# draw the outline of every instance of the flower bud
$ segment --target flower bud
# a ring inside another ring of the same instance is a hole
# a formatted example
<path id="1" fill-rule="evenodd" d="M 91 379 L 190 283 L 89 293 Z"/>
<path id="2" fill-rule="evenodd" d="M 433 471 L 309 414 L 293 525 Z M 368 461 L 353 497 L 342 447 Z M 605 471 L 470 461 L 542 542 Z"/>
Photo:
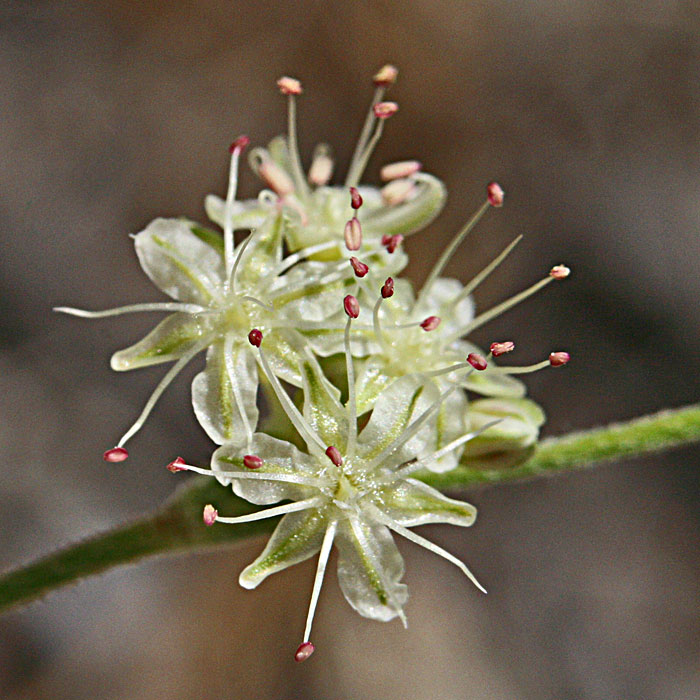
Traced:
<path id="1" fill-rule="evenodd" d="M 489 204 L 494 207 L 500 207 L 503 205 L 504 197 L 504 192 L 498 183 L 494 182 L 490 182 L 487 187 L 487 196 Z"/>
<path id="2" fill-rule="evenodd" d="M 394 115 L 398 110 L 398 104 L 394 102 L 381 102 L 373 105 L 373 111 L 376 118 L 381 119 L 386 119 Z"/>
<path id="3" fill-rule="evenodd" d="M 243 459 L 244 466 L 249 469 L 253 470 L 258 469 L 263 466 L 263 460 L 259 456 L 253 455 L 245 455 Z"/>
<path id="4" fill-rule="evenodd" d="M 550 366 L 557 367 L 565 365 L 569 362 L 570 358 L 569 353 L 561 351 L 562 352 L 554 352 L 550 354 L 549 358 Z"/>
<path id="5" fill-rule="evenodd" d="M 281 93 L 285 95 L 300 95 L 302 92 L 302 87 L 300 81 L 296 79 L 286 76 L 284 76 L 277 80 L 277 85 L 279 88 Z"/>
<path id="6" fill-rule="evenodd" d="M 178 457 L 166 466 L 166 467 L 171 473 L 175 473 L 183 471 L 187 471 L 178 465 L 186 464 L 183 458 L 178 456 Z"/>
<path id="7" fill-rule="evenodd" d="M 359 316 L 360 309 L 358 301 L 355 297 L 351 295 L 347 295 L 344 299 L 344 308 L 345 312 L 350 318 L 355 319 Z"/>
<path id="8" fill-rule="evenodd" d="M 359 278 L 366 276 L 369 270 L 368 266 L 357 258 L 353 256 L 350 259 L 350 263 L 354 271 L 355 275 Z"/>
<path id="9" fill-rule="evenodd" d="M 421 170 L 422 164 L 416 160 L 409 160 L 388 164 L 382 167 L 380 171 L 380 178 L 385 182 L 401 178 L 407 178 Z"/>
<path id="10" fill-rule="evenodd" d="M 218 511 L 210 504 L 209 504 L 204 507 L 203 514 L 203 519 L 204 523 L 208 526 L 212 526 L 216 521 L 218 515 Z"/>
<path id="11" fill-rule="evenodd" d="M 233 154 L 235 151 L 242 152 L 249 145 L 250 141 L 249 137 L 242 135 L 233 141 L 229 147 L 229 153 Z"/>
<path id="12" fill-rule="evenodd" d="M 335 466 L 339 467 L 343 464 L 343 460 L 339 450 L 335 446 L 330 446 L 326 449 L 325 453 L 331 461 Z"/>
<path id="13" fill-rule="evenodd" d="M 387 87 L 395 83 L 398 73 L 398 69 L 394 66 L 390 64 L 385 64 L 373 77 L 373 81 L 376 87 Z"/>
<path id="14" fill-rule="evenodd" d="M 392 297 L 394 293 L 394 282 L 392 277 L 388 277 L 385 282 L 381 289 L 381 295 L 384 299 Z"/>
<path id="15" fill-rule="evenodd" d="M 363 199 L 356 187 L 350 187 L 351 203 L 351 207 L 356 210 L 360 208 L 363 203 Z"/>
<path id="16" fill-rule="evenodd" d="M 355 251 L 361 247 L 362 243 L 362 232 L 361 225 L 357 217 L 354 217 L 348 221 L 345 226 L 344 233 L 345 244 L 348 250 Z"/>
<path id="17" fill-rule="evenodd" d="M 470 353 L 467 358 L 467 362 L 475 369 L 479 371 L 484 371 L 487 367 L 487 362 L 485 358 L 479 354 L 475 353 Z"/>
<path id="18" fill-rule="evenodd" d="M 260 347 L 263 339 L 263 334 L 259 329 L 255 328 L 250 331 L 248 335 L 248 339 L 251 345 L 255 347 Z"/>
<path id="19" fill-rule="evenodd" d="M 566 266 L 562 264 L 554 266 L 550 271 L 549 275 L 556 280 L 564 279 L 570 275 L 571 270 Z"/>
<path id="20" fill-rule="evenodd" d="M 310 642 L 303 642 L 298 648 L 295 653 L 294 657 L 296 662 L 300 663 L 308 659 L 312 655 L 315 650 L 314 645 Z"/>
<path id="21" fill-rule="evenodd" d="M 125 461 L 129 457 L 128 452 L 125 448 L 121 447 L 115 447 L 111 449 L 104 452 L 103 457 L 104 461 L 114 463 Z"/>
<path id="22" fill-rule="evenodd" d="M 491 344 L 490 349 L 491 354 L 495 357 L 497 357 L 510 352 L 514 350 L 515 346 L 512 341 L 504 341 L 502 342 L 495 342 Z"/>

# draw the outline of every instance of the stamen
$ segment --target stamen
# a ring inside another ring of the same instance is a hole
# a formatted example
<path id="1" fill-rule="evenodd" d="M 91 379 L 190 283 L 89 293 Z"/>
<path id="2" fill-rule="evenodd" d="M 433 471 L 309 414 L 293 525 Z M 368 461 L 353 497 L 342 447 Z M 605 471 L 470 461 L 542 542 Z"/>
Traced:
<path id="1" fill-rule="evenodd" d="M 373 111 L 376 118 L 380 120 L 384 120 L 389 118 L 395 114 L 398 110 L 398 104 L 395 102 L 379 102 L 373 106 Z"/>
<path id="2" fill-rule="evenodd" d="M 251 345 L 258 348 L 260 347 L 262 342 L 263 336 L 262 332 L 259 329 L 255 328 L 250 331 L 248 335 L 248 339 Z"/>
<path id="3" fill-rule="evenodd" d="M 303 642 L 297 649 L 294 656 L 296 662 L 300 663 L 308 659 L 312 655 L 315 650 L 315 646 L 310 642 Z"/>
<path id="4" fill-rule="evenodd" d="M 249 469 L 254 470 L 258 469 L 262 467 L 264 463 L 260 457 L 256 455 L 245 455 L 243 459 L 244 466 Z"/>
<path id="5" fill-rule="evenodd" d="M 144 407 L 137 420 L 118 442 L 117 447 L 122 447 L 142 427 L 159 398 L 168 386 L 189 361 L 209 344 L 208 338 L 207 341 L 196 346 L 191 350 L 180 358 L 170 369 L 156 387 Z"/>
<path id="6" fill-rule="evenodd" d="M 358 210 L 363 204 L 363 199 L 356 187 L 350 187 L 351 202 L 351 206 L 354 210 Z"/>
<path id="7" fill-rule="evenodd" d="M 398 69 L 394 66 L 390 64 L 385 64 L 373 77 L 374 86 L 386 88 L 395 83 L 398 73 Z"/>
<path id="8" fill-rule="evenodd" d="M 436 316 L 430 316 L 425 319 L 419 324 L 422 329 L 427 332 L 433 331 L 439 326 L 441 322 L 441 318 Z"/>
<path id="9" fill-rule="evenodd" d="M 478 371 L 482 371 L 486 369 L 488 365 L 487 361 L 482 355 L 475 353 L 470 353 L 467 358 L 467 362 Z"/>
<path id="10" fill-rule="evenodd" d="M 402 178 L 393 180 L 383 187 L 380 191 L 381 198 L 384 205 L 390 207 L 399 205 L 411 198 L 411 195 L 415 193 L 417 189 L 415 181 L 407 178 Z"/>
<path id="11" fill-rule="evenodd" d="M 197 467 L 193 465 L 183 464 L 182 469 L 204 475 L 230 479 L 241 479 L 269 481 L 276 481 L 300 485 L 310 486 L 319 489 L 329 486 L 329 482 L 311 477 L 302 476 L 297 474 L 291 474 L 271 472 L 250 472 L 218 471 Z"/>
<path id="12" fill-rule="evenodd" d="M 347 458 L 352 458 L 355 452 L 357 436 L 357 413 L 355 389 L 355 384 L 354 367 L 350 344 L 350 332 L 352 320 L 359 314 L 359 306 L 356 299 L 348 295 L 346 298 L 346 303 L 349 298 L 354 300 L 354 303 L 357 308 L 357 313 L 352 314 L 346 309 L 348 316 L 344 334 L 344 348 L 348 389 L 347 411 L 348 427 L 348 433 L 346 449 Z"/>
<path id="13" fill-rule="evenodd" d="M 112 463 L 116 463 L 124 461 L 128 458 L 129 455 L 127 450 L 122 447 L 115 447 L 104 452 L 103 457 L 104 461 Z"/>
<path id="14" fill-rule="evenodd" d="M 404 236 L 400 234 L 390 235 L 386 234 L 382 236 L 381 243 L 386 249 L 388 253 L 393 254 L 397 248 L 404 240 Z"/>
<path id="15" fill-rule="evenodd" d="M 224 343 L 224 361 L 230 384 L 233 392 L 236 409 L 241 419 L 246 434 L 247 444 L 252 441 L 253 431 L 248 416 L 245 403 L 242 397 L 234 362 L 234 350 L 233 352 L 234 337 L 232 333 L 228 333 L 225 338 Z"/>
<path id="16" fill-rule="evenodd" d="M 370 111 L 370 128 L 374 124 L 374 120 L 377 119 L 376 127 L 374 132 L 369 140 L 359 153 L 356 160 L 353 158 L 346 185 L 351 186 L 357 185 L 365 169 L 373 151 L 382 135 L 385 121 L 398 111 L 398 105 L 393 102 L 376 102 Z M 378 92 L 384 89 L 378 88 Z"/>
<path id="17" fill-rule="evenodd" d="M 550 276 L 555 279 L 558 280 L 564 279 L 570 275 L 571 269 L 561 263 L 560 265 L 554 266 L 550 271 Z"/>
<path id="18" fill-rule="evenodd" d="M 239 298 L 243 301 L 247 301 L 253 303 L 270 312 L 270 313 L 274 313 L 274 306 L 267 304 L 260 300 L 255 297 L 248 295 L 243 295 Z"/>
<path id="19" fill-rule="evenodd" d="M 381 289 L 381 298 L 386 299 L 392 297 L 394 293 L 394 281 L 392 277 L 388 277 L 385 282 Z"/>
<path id="20" fill-rule="evenodd" d="M 380 179 L 385 182 L 402 178 L 406 178 L 420 171 L 423 165 L 417 160 L 408 160 L 385 165 L 380 170 Z"/>
<path id="21" fill-rule="evenodd" d="M 246 249 L 252 240 L 256 232 L 252 232 L 240 245 L 235 260 L 229 270 L 227 267 L 227 288 L 230 288 L 233 293 L 235 293 L 235 282 L 236 274 L 241 263 L 241 261 Z M 233 250 L 230 254 L 233 255 Z"/>
<path id="22" fill-rule="evenodd" d="M 334 162 L 331 156 L 331 152 L 330 147 L 326 144 L 320 144 L 315 147 L 312 159 L 312 163 L 309 170 L 308 177 L 309 183 L 318 187 L 326 185 L 330 180 L 333 172 Z"/>
<path id="23" fill-rule="evenodd" d="M 208 526 L 212 526 L 217 520 L 218 512 L 211 504 L 207 504 L 203 510 L 203 518 L 204 524 Z"/>
<path id="24" fill-rule="evenodd" d="M 337 467 L 342 466 L 343 460 L 339 450 L 335 446 L 330 446 L 326 449 L 325 453 L 329 458 L 332 463 Z"/>
<path id="25" fill-rule="evenodd" d="M 359 303 L 357 299 L 352 295 L 346 295 L 343 304 L 345 312 L 348 316 L 352 319 L 358 318 L 360 310 Z"/>
<path id="26" fill-rule="evenodd" d="M 236 195 L 238 179 L 238 168 L 240 155 L 249 144 L 249 140 L 247 136 L 240 136 L 231 144 L 230 149 L 231 157 L 229 175 L 229 180 L 224 212 L 224 257 L 227 281 L 231 278 L 231 272 L 233 265 L 233 248 L 234 244 L 233 235 L 232 208 Z"/>
<path id="27" fill-rule="evenodd" d="M 287 76 L 283 76 L 277 80 L 277 86 L 279 87 L 282 94 L 288 96 L 294 96 L 302 94 L 303 90 L 300 81 L 296 79 Z"/>
<path id="28" fill-rule="evenodd" d="M 270 158 L 269 154 L 263 149 L 257 148 L 250 152 L 249 160 L 251 167 L 281 199 L 293 193 L 295 190 L 294 184 L 288 174 Z"/>
<path id="29" fill-rule="evenodd" d="M 316 253 L 338 247 L 338 241 L 332 240 L 310 246 L 300 250 L 295 253 L 284 258 L 274 272 L 274 276 L 280 275 L 301 260 L 308 258 Z"/>
<path id="30" fill-rule="evenodd" d="M 102 318 L 124 314 L 139 312 L 161 311 L 164 312 L 181 312 L 193 314 L 207 311 L 207 308 L 194 304 L 190 304 L 175 302 L 159 302 L 157 303 L 145 303 L 129 305 L 106 310 L 94 311 L 83 310 L 71 307 L 54 307 L 53 311 L 78 317 L 91 319 Z"/>
<path id="31" fill-rule="evenodd" d="M 555 367 L 562 366 L 566 364 L 570 361 L 570 357 L 569 353 L 565 352 L 552 352 L 549 357 L 549 362 L 551 366 Z"/>
<path id="32" fill-rule="evenodd" d="M 176 473 L 187 470 L 180 466 L 186 463 L 182 457 L 178 456 L 175 460 L 171 461 L 166 467 L 171 473 Z"/>
<path id="33" fill-rule="evenodd" d="M 296 97 L 302 93 L 301 83 L 296 79 L 285 76 L 276 81 L 279 87 L 281 92 L 288 97 L 288 141 L 290 160 L 293 178 L 296 186 L 301 194 L 305 197 L 309 195 L 308 186 L 303 171 L 298 146 L 296 120 Z"/>
<path id="34" fill-rule="evenodd" d="M 303 642 L 295 654 L 296 661 L 302 661 L 309 657 L 315 648 L 309 641 L 314 616 L 318 601 L 329 556 L 337 528 L 337 521 L 331 521 L 328 526 L 321 546 L 313 588 L 307 618 L 304 634 Z M 310 645 L 311 649 L 306 653 L 302 653 L 300 658 L 300 651 L 305 644 Z"/>
<path id="35" fill-rule="evenodd" d="M 504 341 L 502 342 L 495 342 L 490 345 L 490 352 L 494 357 L 498 357 L 502 355 L 510 352 L 514 350 L 516 345 L 511 341 Z"/>
<path id="36" fill-rule="evenodd" d="M 344 234 L 345 244 L 348 250 L 355 251 L 361 247 L 362 241 L 362 234 L 361 225 L 357 217 L 353 217 L 345 224 Z"/>
<path id="37" fill-rule="evenodd" d="M 358 278 L 362 278 L 366 276 L 369 271 L 369 266 L 362 262 L 356 257 L 352 256 L 350 259 L 350 263 L 353 269 L 355 274 Z"/>
<path id="38" fill-rule="evenodd" d="M 519 367 L 508 367 L 502 366 L 494 368 L 494 370 L 500 372 L 508 374 L 526 374 L 546 368 L 550 366 L 555 367 L 563 366 L 569 362 L 571 356 L 566 352 L 552 352 L 548 359 L 532 365 Z"/>
<path id="39" fill-rule="evenodd" d="M 494 207 L 500 207 L 503 205 L 504 197 L 504 192 L 498 183 L 494 182 L 490 182 L 487 187 L 487 196 L 489 204 Z"/>
<path id="40" fill-rule="evenodd" d="M 217 517 L 216 521 L 227 524 L 240 524 L 269 518 L 290 513 L 297 512 L 320 506 L 324 500 L 322 497 L 315 497 L 298 501 L 287 504 L 266 509 L 249 514 L 233 517 Z"/>

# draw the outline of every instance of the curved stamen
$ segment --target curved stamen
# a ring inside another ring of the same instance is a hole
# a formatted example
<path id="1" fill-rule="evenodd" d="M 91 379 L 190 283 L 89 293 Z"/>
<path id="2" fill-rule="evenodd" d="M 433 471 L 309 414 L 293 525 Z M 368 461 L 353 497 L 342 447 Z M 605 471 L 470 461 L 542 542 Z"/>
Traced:
<path id="1" fill-rule="evenodd" d="M 338 523 L 334 519 L 328 526 L 326 530 L 319 555 L 317 567 L 307 618 L 303 639 L 303 643 L 309 642 L 313 620 L 328 560 L 333 542 L 336 532 Z"/>
<path id="2" fill-rule="evenodd" d="M 233 517 L 226 517 L 216 516 L 216 521 L 228 524 L 238 524 L 255 521 L 268 518 L 317 507 L 321 505 L 324 499 L 320 497 L 313 497 L 313 498 L 302 500 L 279 506 L 270 508 L 246 515 Z"/>
<path id="3" fill-rule="evenodd" d="M 242 301 L 247 301 L 255 304 L 270 312 L 270 313 L 274 313 L 274 307 L 263 302 L 255 297 L 248 295 L 244 295 L 240 297 Z"/>
<path id="4" fill-rule="evenodd" d="M 54 307 L 53 311 L 78 317 L 91 319 L 102 318 L 124 314 L 140 312 L 150 312 L 154 311 L 165 312 L 180 312 L 194 314 L 210 311 L 204 307 L 194 304 L 174 302 L 158 302 L 156 303 L 142 303 L 129 305 L 106 310 L 92 311 L 80 309 L 72 307 Z"/>
<path id="5" fill-rule="evenodd" d="M 227 275 L 227 285 L 235 295 L 235 280 L 236 274 L 241 262 L 244 252 L 252 240 L 255 234 L 255 230 L 249 234 L 249 235 L 241 244 L 239 247 L 238 253 Z"/>
<path id="6" fill-rule="evenodd" d="M 234 246 L 233 235 L 232 208 L 236 195 L 238 179 L 238 168 L 240 155 L 249 142 L 248 137 L 242 136 L 237 139 L 230 148 L 231 156 L 228 187 L 224 211 L 224 256 L 227 281 L 231 279 L 233 262 L 233 250 Z"/>
<path id="7" fill-rule="evenodd" d="M 304 248 L 293 254 L 286 257 L 275 270 L 273 274 L 275 276 L 280 275 L 288 269 L 300 261 L 308 258 L 316 253 L 339 247 L 339 241 L 335 240 L 331 240 Z"/>
<path id="8" fill-rule="evenodd" d="M 184 471 L 190 471 L 207 476 L 237 479 L 262 480 L 275 481 L 308 486 L 322 489 L 330 485 L 330 482 L 325 481 L 311 477 L 307 477 L 295 474 L 250 472 L 218 471 L 197 467 L 193 465 L 183 464 L 177 466 Z"/>

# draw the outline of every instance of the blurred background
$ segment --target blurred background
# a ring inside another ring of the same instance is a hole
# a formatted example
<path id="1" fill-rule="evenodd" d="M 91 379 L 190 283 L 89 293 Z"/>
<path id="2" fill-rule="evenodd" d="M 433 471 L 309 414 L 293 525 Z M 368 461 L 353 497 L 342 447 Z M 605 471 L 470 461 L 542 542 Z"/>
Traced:
<path id="1" fill-rule="evenodd" d="M 449 186 L 448 207 L 431 228 L 408 242 L 411 278 L 420 281 L 453 233 L 483 199 L 485 182 L 496 178 L 508 193 L 503 210 L 490 211 L 448 269 L 465 282 L 520 232 L 526 240 L 476 295 L 482 310 L 542 277 L 553 264 L 566 262 L 574 274 L 476 333 L 479 343 L 512 337 L 521 362 L 537 361 L 555 348 L 573 353 L 568 368 L 529 377 L 530 393 L 549 413 L 545 435 L 555 435 L 698 400 L 700 362 L 699 283 L 700 237 L 700 11 L 696 2 L 449 0 L 240 2 L 14 2 L 0 4 L 0 224 L 2 228 L 0 391 L 0 568 L 12 566 L 150 511 L 172 492 L 175 481 L 162 467 L 176 454 L 205 463 L 212 448 L 189 409 L 189 379 L 201 366 L 195 362 L 163 398 L 122 465 L 106 465 L 100 457 L 137 415 L 164 368 L 111 373 L 108 357 L 153 327 L 153 316 L 87 321 L 52 314 L 51 306 L 66 304 L 96 309 L 162 298 L 139 268 L 129 236 L 157 216 L 185 216 L 204 221 L 203 195 L 224 192 L 230 140 L 244 132 L 261 145 L 285 128 L 285 107 L 274 81 L 285 72 L 303 80 L 299 137 L 306 163 L 316 141 L 332 142 L 343 175 L 372 94 L 371 75 L 388 60 L 402 71 L 390 96 L 400 104 L 364 179 L 377 183 L 380 164 L 414 156 Z M 300 667 L 291 660 L 303 626 L 315 563 L 311 561 L 273 577 L 253 593 L 237 586 L 238 572 L 261 550 L 260 540 L 234 549 L 144 562 L 68 588 L 0 620 L 0 695 L 4 700 L 259 698 L 470 700 L 695 700 L 700 697 L 698 450 L 690 448 L 545 480 L 469 492 L 481 515 L 472 530 L 432 526 L 424 534 L 467 560 L 491 593 L 482 597 L 450 564 L 404 541 L 398 544 L 407 561 L 409 628 L 363 620 L 348 607 L 330 573 L 315 623 L 316 656 Z M 253 196 L 259 185 L 246 168 L 240 194 Z"/>

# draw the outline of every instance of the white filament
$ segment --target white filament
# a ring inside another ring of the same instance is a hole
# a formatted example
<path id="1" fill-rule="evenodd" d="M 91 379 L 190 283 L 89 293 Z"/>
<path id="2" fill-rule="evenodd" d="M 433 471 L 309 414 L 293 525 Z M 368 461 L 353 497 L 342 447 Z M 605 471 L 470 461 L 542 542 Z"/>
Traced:
<path id="1" fill-rule="evenodd" d="M 317 507 L 323 502 L 323 498 L 318 497 L 307 499 L 255 512 L 247 515 L 232 517 L 221 517 L 217 515 L 216 520 L 218 522 L 229 524 L 238 524 L 260 520 Z"/>
<path id="2" fill-rule="evenodd" d="M 313 620 L 329 556 L 337 528 L 337 521 L 332 521 L 328 526 L 326 530 L 319 555 L 317 567 L 307 618 L 303 640 L 303 642 L 309 642 Z"/>
<path id="3" fill-rule="evenodd" d="M 54 311 L 82 318 L 101 318 L 137 312 L 149 312 L 153 311 L 170 312 L 181 312 L 194 314 L 207 311 L 206 308 L 195 304 L 191 304 L 175 302 L 157 302 L 153 303 L 143 303 L 124 306 L 111 309 L 96 311 L 83 310 L 71 307 L 53 307 Z"/>

